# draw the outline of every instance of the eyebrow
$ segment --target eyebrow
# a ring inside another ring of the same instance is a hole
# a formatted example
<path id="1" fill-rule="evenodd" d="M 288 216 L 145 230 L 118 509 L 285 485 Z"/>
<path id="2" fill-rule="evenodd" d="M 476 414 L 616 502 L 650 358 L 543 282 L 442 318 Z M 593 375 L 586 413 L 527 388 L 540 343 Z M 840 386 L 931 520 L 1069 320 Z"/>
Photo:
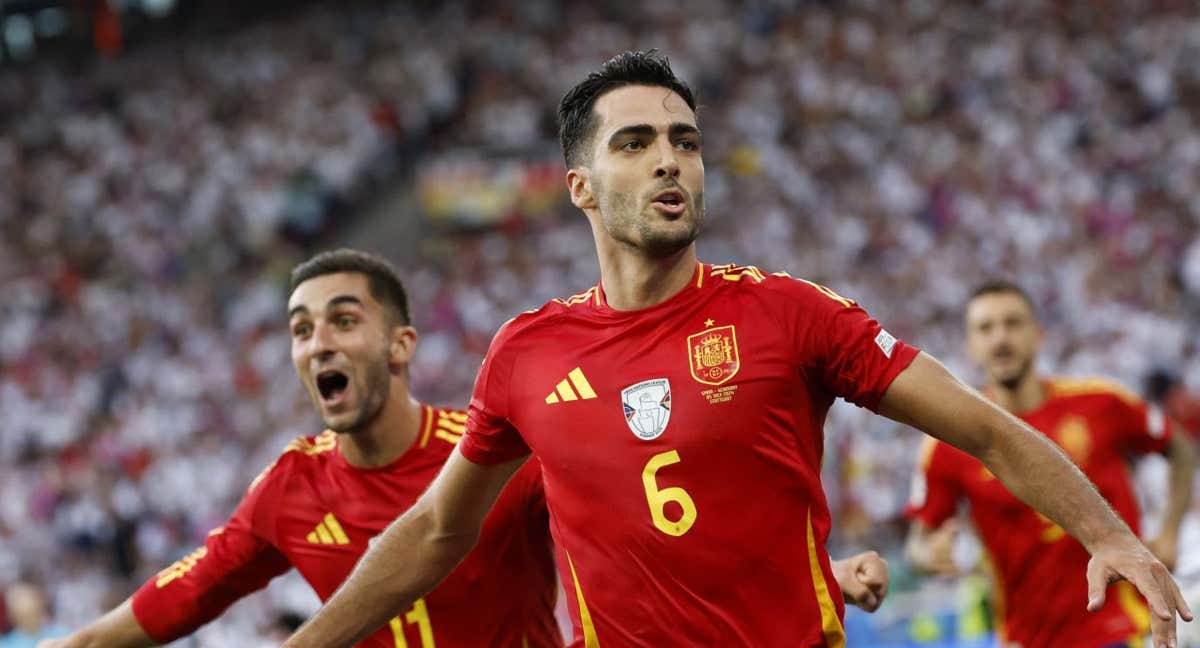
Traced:
<path id="1" fill-rule="evenodd" d="M 352 295 L 339 295 L 330 299 L 327 304 L 327 308 L 331 308 L 341 304 L 351 304 L 361 306 L 365 305 L 360 299 Z M 303 305 L 298 305 L 291 308 L 288 312 L 289 319 L 300 313 L 308 313 L 308 309 Z"/>
<path id="2" fill-rule="evenodd" d="M 656 129 L 652 126 L 648 124 L 637 124 L 620 128 L 609 137 L 609 146 L 615 146 L 618 140 L 629 135 L 652 137 L 657 133 Z M 695 126 L 690 124 L 679 122 L 671 124 L 668 129 L 668 135 L 671 137 L 677 137 L 683 135 L 692 135 L 701 136 L 701 131 Z"/>

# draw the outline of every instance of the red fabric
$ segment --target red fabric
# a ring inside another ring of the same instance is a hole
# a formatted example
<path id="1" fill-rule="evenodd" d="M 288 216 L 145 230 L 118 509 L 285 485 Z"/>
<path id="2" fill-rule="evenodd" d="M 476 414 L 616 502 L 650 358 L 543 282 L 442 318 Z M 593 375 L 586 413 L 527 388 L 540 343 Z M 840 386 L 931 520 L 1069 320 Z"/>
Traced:
<path id="1" fill-rule="evenodd" d="M 414 503 L 440 470 L 461 433 L 466 413 L 425 407 L 422 430 L 414 445 L 402 458 L 383 468 L 361 469 L 350 466 L 338 450 L 334 432 L 297 440 L 251 487 L 226 527 L 210 534 L 202 553 L 193 554 L 146 582 L 133 597 L 133 611 L 150 637 L 163 644 L 190 633 L 216 616 L 237 599 L 266 585 L 271 578 L 295 567 L 324 601 L 331 596 L 369 546 L 368 542 Z M 438 648 L 493 646 L 562 646 L 553 614 L 555 586 L 547 513 L 538 463 L 531 460 L 513 476 L 485 521 L 479 544 L 446 580 L 422 600 L 423 612 L 416 606 L 358 645 L 376 648 L 430 648 L 420 635 L 424 623 Z M 403 633 L 403 645 L 394 633 Z"/>
<path id="2" fill-rule="evenodd" d="M 576 637 L 583 635 L 580 592 L 600 645 L 821 646 L 838 641 L 843 604 L 824 547 L 831 522 L 820 479 L 824 418 L 836 395 L 873 408 L 891 382 L 914 359 L 918 350 L 891 340 L 863 310 L 815 285 L 783 276 L 765 276 L 755 268 L 701 266 L 686 289 L 661 304 L 631 313 L 609 309 L 599 287 L 516 318 L 497 334 L 478 377 L 461 451 L 471 461 L 490 465 L 532 452 L 541 460 L 554 535 Z M 697 517 L 681 535 L 667 534 L 655 522 L 652 511 L 660 511 L 668 526 L 685 515 L 680 492 L 681 488 L 694 505 Z M 811 514 L 813 554 L 826 588 L 826 633 L 810 564 L 808 523 Z M 625 389 L 655 379 L 669 383 L 670 397 L 648 388 L 623 399 Z M 635 435 L 637 424 L 654 433 L 666 401 L 670 413 L 660 434 Z M 584 389 L 569 377 L 577 367 L 588 383 Z"/>
<path id="3" fill-rule="evenodd" d="M 1087 613 L 1086 567 L 1090 556 L 1080 543 L 1011 495 L 975 458 L 939 441 L 930 444 L 915 483 L 908 514 L 934 529 L 953 516 L 960 498 L 969 502 L 972 518 L 997 574 L 1002 611 L 999 620 L 1006 639 L 1028 648 L 1093 648 L 1121 642 L 1143 630 L 1134 619 L 1146 612 L 1137 594 L 1110 589 L 1107 605 L 1098 613 Z M 1172 431 L 1160 412 L 1118 386 L 1099 381 L 1057 379 L 1046 382 L 1047 400 L 1037 409 L 1018 416 L 1062 447 L 1136 534 L 1139 528 L 1139 512 L 1127 462 L 1130 456 L 1165 450 Z"/>

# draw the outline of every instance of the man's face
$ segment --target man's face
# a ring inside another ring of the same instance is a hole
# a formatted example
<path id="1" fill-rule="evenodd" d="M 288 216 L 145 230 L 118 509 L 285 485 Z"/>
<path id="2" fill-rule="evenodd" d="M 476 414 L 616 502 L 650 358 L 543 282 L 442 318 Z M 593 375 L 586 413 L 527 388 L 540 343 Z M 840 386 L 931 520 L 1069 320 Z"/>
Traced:
<path id="1" fill-rule="evenodd" d="M 1030 307 L 1022 297 L 1014 293 L 992 293 L 977 297 L 968 304 L 966 315 L 966 335 L 968 354 L 986 373 L 990 381 L 1010 389 L 1016 387 L 1033 368 L 1043 335 Z"/>
<path id="2" fill-rule="evenodd" d="M 338 433 L 358 431 L 378 414 L 389 394 L 391 376 L 389 358 L 391 325 L 387 310 L 370 294 L 367 277 L 357 273 L 337 273 L 312 278 L 300 284 L 291 295 L 288 303 L 292 358 L 297 374 L 310 395 L 326 426 Z"/>
<path id="3" fill-rule="evenodd" d="M 694 113 L 679 95 L 663 87 L 645 86 L 627 86 L 610 91 L 599 98 L 593 108 L 598 125 L 592 144 L 592 159 L 586 170 L 591 203 L 599 212 L 602 224 L 610 237 L 621 243 L 657 256 L 673 254 L 696 240 L 704 213 L 704 169 L 701 154 L 701 139 Z"/>

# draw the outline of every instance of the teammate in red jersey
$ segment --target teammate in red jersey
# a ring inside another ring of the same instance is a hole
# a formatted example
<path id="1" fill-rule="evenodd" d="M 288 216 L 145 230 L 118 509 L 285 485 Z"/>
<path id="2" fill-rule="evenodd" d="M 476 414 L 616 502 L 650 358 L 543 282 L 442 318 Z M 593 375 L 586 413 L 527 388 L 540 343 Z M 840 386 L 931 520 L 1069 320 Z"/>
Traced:
<path id="1" fill-rule="evenodd" d="M 933 359 L 896 340 L 852 302 L 821 286 L 748 268 L 698 263 L 694 244 L 704 212 L 704 169 L 693 94 L 658 56 L 627 51 L 607 63 L 564 96 L 559 112 L 570 196 L 592 225 L 601 269 L 600 286 L 514 318 L 497 333 L 477 378 L 465 437 L 429 490 L 380 540 L 334 597 L 284 645 L 290 648 L 346 646 L 437 584 L 473 543 L 480 522 L 509 477 L 531 452 L 538 456 L 576 636 L 587 646 L 843 646 L 842 608 L 824 545 L 831 522 L 819 475 L 824 415 L 837 395 L 910 424 L 979 456 L 1013 490 L 1085 542 L 1094 555 L 1089 574 L 1091 605 L 1099 605 L 1108 581 L 1125 575 L 1146 593 L 1156 613 L 1161 646 L 1174 641 L 1176 609 L 1191 617 L 1166 569 L 1147 551 L 1064 455 L 1039 435 L 959 382 Z"/>
<path id="2" fill-rule="evenodd" d="M 1027 648 L 1096 648 L 1127 645 L 1148 630 L 1149 613 L 1143 601 L 1127 583 L 1118 584 L 1118 595 L 1092 615 L 1076 604 L 1086 596 L 1086 583 L 1076 576 L 1086 568 L 1089 557 L 1083 545 L 1013 496 L 979 461 L 942 442 L 928 442 L 914 484 L 910 515 L 914 518 L 907 550 L 915 565 L 933 572 L 954 573 L 951 551 L 957 526 L 952 522 L 960 499 L 970 503 L 971 516 L 990 557 L 997 583 L 998 628 L 1003 640 Z M 1101 494 L 1135 533 L 1139 528 L 1139 511 L 1128 468 L 1129 457 L 1152 452 L 1165 452 L 1171 464 L 1171 485 L 1161 533 L 1148 544 L 1165 564 L 1173 566 L 1178 550 L 1178 530 L 1190 500 L 1195 459 L 1188 440 L 1174 435 L 1162 413 L 1120 387 L 1106 381 L 1045 378 L 1034 368 L 1042 336 L 1030 299 L 1019 286 L 1006 282 L 989 282 L 976 290 L 966 306 L 966 338 L 969 354 L 987 373 L 986 395 L 1058 444 L 1093 482 Z"/>
<path id="3" fill-rule="evenodd" d="M 151 578 L 125 603 L 70 637 L 44 646 L 118 648 L 166 643 L 195 631 L 240 598 L 265 586 L 271 579 L 295 567 L 323 600 L 331 595 L 375 538 L 426 489 L 460 440 L 467 413 L 417 403 L 409 393 L 408 366 L 418 344 L 403 286 L 387 262 L 361 252 L 342 250 L 319 255 L 294 269 L 288 306 L 294 367 L 328 428 L 323 434 L 297 439 L 252 483 L 227 525 L 211 531 L 203 547 Z M 537 461 L 531 461 L 517 473 L 482 526 L 477 547 L 437 589 L 404 607 L 359 645 L 386 648 L 550 647 L 563 645 L 553 612 L 556 589 L 546 507 Z"/>

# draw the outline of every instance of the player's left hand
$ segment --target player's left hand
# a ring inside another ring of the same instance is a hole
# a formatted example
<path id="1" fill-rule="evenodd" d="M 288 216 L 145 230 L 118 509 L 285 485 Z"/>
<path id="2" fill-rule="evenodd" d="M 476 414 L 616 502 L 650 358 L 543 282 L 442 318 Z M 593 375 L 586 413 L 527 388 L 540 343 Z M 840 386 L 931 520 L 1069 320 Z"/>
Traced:
<path id="1" fill-rule="evenodd" d="M 852 604 L 868 612 L 873 612 L 878 609 L 887 595 L 889 582 L 888 562 L 874 551 L 868 551 L 843 560 L 835 560 L 831 562 L 831 567 L 847 604 Z"/>
<path id="2" fill-rule="evenodd" d="M 1177 563 L 1178 553 L 1178 539 L 1176 535 L 1171 533 L 1163 533 L 1158 536 L 1146 541 L 1146 545 L 1150 550 L 1170 571 L 1174 571 Z"/>
<path id="3" fill-rule="evenodd" d="M 1143 545 L 1130 534 L 1098 549 L 1089 561 L 1087 575 L 1089 601 L 1087 608 L 1092 612 L 1100 610 L 1105 602 L 1107 585 L 1123 579 L 1132 583 L 1147 601 L 1151 611 L 1151 626 L 1154 648 L 1177 648 L 1176 629 L 1176 614 L 1186 621 L 1194 619 L 1185 600 L 1167 568 Z"/>

